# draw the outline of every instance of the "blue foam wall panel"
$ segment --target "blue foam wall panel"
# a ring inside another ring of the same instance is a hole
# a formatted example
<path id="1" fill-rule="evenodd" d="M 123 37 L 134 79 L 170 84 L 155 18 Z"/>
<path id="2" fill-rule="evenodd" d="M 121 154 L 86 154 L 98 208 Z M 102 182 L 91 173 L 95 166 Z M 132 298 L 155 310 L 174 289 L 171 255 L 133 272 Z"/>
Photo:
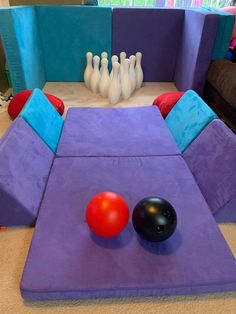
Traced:
<path id="1" fill-rule="evenodd" d="M 100 55 L 102 51 L 107 51 L 111 58 L 112 9 L 107 7 L 65 6 L 59 6 L 41 6 L 37 7 L 37 11 L 41 38 L 43 47 L 46 73 L 46 77 L 47 81 L 83 81 L 83 75 L 86 65 L 86 52 L 90 50 L 94 54 Z"/>
<path id="2" fill-rule="evenodd" d="M 0 8 L 0 32 L 4 47 L 12 81 L 14 93 L 27 89 L 32 89 L 36 87 L 41 88 L 43 87 L 46 81 L 46 77 L 44 69 L 43 53 L 40 41 L 35 7 L 27 6 L 22 6 L 22 7 Z"/>
<path id="3" fill-rule="evenodd" d="M 215 43 L 212 55 L 212 60 L 224 59 L 226 55 L 229 45 L 232 34 L 235 21 L 235 16 L 232 14 L 216 9 L 208 7 L 204 7 L 204 9 L 214 13 L 219 14 L 220 18 L 218 27 L 217 34 L 215 41 Z"/>

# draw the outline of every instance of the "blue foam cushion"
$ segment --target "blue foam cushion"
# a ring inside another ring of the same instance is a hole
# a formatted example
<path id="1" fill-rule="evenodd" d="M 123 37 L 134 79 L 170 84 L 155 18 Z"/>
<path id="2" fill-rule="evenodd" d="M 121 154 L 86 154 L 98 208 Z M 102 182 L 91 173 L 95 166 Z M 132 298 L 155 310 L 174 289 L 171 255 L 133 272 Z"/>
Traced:
<path id="1" fill-rule="evenodd" d="M 35 89 L 20 114 L 20 115 L 34 130 L 42 139 L 49 147 L 53 152 L 56 152 L 57 147 L 60 137 L 64 121 L 49 101 L 45 96 L 41 90 Z"/>
<path id="2" fill-rule="evenodd" d="M 182 153 L 200 133 L 213 119 L 217 119 L 217 116 L 211 109 L 193 90 L 189 90 L 184 94 L 171 111 L 168 115 L 165 121 L 175 140 Z"/>
<path id="3" fill-rule="evenodd" d="M 42 88 L 46 81 L 46 75 L 44 70 L 43 53 L 39 35 L 36 12 L 35 7 L 24 6 L 22 7 L 0 8 L 0 33 L 5 50 L 13 87 L 13 91 L 16 93 L 22 90 L 31 89 L 36 88 L 34 87 Z"/>
<path id="4" fill-rule="evenodd" d="M 111 58 L 111 42 L 112 20 L 112 9 L 104 7 L 68 6 L 61 6 L 41 6 L 37 7 L 39 25 L 44 55 L 46 74 L 47 81 L 83 81 L 83 75 L 86 65 L 86 52 L 90 51 L 100 56 L 103 51 L 107 51 Z"/>

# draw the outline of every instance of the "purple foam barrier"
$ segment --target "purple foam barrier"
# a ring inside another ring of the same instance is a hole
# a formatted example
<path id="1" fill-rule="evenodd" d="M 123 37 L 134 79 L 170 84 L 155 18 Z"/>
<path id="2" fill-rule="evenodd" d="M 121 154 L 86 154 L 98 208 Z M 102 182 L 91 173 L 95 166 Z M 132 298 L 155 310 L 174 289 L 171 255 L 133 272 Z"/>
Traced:
<path id="1" fill-rule="evenodd" d="M 0 142 L 0 226 L 25 225 L 33 225 L 37 217 L 38 210 L 45 187 L 53 159 L 54 155 L 46 145 L 22 118 L 17 118 L 12 124 Z"/>
<path id="2" fill-rule="evenodd" d="M 118 55 L 122 51 L 126 51 L 128 56 L 139 51 L 143 53 L 142 65 L 144 73 L 144 81 L 158 81 L 162 82 L 167 81 L 173 81 L 176 62 L 179 51 L 184 13 L 184 9 L 169 9 L 147 8 L 113 8 L 112 37 L 112 54 Z"/>
<path id="3" fill-rule="evenodd" d="M 73 108 L 69 109 L 66 117 L 62 134 L 57 151 L 57 156 L 138 156 L 161 155 L 174 155 L 181 154 L 175 142 L 162 117 L 159 110 L 156 106 L 147 106 L 149 107 L 117 108 Z"/>
<path id="4" fill-rule="evenodd" d="M 41 207 L 34 235 L 21 282 L 21 292 L 24 300 L 39 300 L 141 296 L 172 295 L 236 290 L 236 263 L 190 171 L 181 156 L 167 156 L 163 157 L 56 158 L 53 165 L 46 191 Z M 118 236 L 114 238 L 100 238 L 90 233 L 85 220 L 85 213 L 86 205 L 93 196 L 102 191 L 113 191 L 122 195 L 126 200 L 131 211 L 139 200 L 146 196 L 156 195 L 167 199 L 174 207 L 177 213 L 178 221 L 176 232 L 167 240 L 158 244 L 149 243 L 139 239 L 131 224 Z"/>
<path id="5" fill-rule="evenodd" d="M 195 178 L 212 212 L 215 216 L 217 221 L 221 222 L 236 221 L 236 140 L 236 136 L 221 120 L 213 120 L 203 131 L 199 136 L 189 147 L 184 153 L 183 156 Z"/>
<path id="6" fill-rule="evenodd" d="M 200 95 L 202 95 L 206 79 L 207 71 L 209 67 L 219 22 L 219 16 L 203 10 L 185 10 L 184 22 L 180 42 L 178 49 L 178 55 L 174 78 L 174 82 L 179 90 L 184 90 L 193 89 Z"/>

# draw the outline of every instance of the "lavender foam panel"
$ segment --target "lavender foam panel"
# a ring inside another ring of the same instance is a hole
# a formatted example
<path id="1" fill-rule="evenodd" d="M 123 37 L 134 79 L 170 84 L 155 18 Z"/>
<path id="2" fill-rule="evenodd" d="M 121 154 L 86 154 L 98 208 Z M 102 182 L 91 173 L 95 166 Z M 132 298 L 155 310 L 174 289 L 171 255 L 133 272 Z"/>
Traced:
<path id="1" fill-rule="evenodd" d="M 182 27 L 184 19 L 184 9 L 168 9 L 146 8 L 113 8 L 112 35 L 112 54 L 119 55 L 121 51 L 125 51 L 129 58 L 130 54 L 134 54 L 139 51 L 143 54 L 142 64 L 144 75 L 144 81 L 157 81 L 161 82 L 168 81 L 172 82 L 174 79 L 175 67 L 180 45 L 182 33 Z"/>
<path id="2" fill-rule="evenodd" d="M 118 108 L 72 108 L 68 110 L 57 152 L 57 156 L 64 157 L 75 156 L 138 156 L 161 155 L 178 155 L 180 152 L 169 130 L 166 125 L 164 120 L 160 113 L 159 109 L 155 106 L 146 106 L 148 107 Z"/>
<path id="3" fill-rule="evenodd" d="M 78 158 L 56 158 L 54 163 L 40 211 L 34 235 L 21 282 L 21 292 L 24 300 L 42 300 L 143 296 L 156 296 L 214 292 L 236 290 L 236 263 L 199 189 L 182 157 L 178 156 L 164 156 L 166 157 Z M 134 231 L 131 223 L 118 237 L 108 239 L 98 237 L 91 233 L 85 221 L 85 213 L 86 205 L 93 196 L 102 191 L 113 191 L 122 195 L 127 201 L 131 212 L 139 200 L 147 196 L 154 195 L 167 199 L 175 208 L 178 219 L 177 229 L 170 239 L 158 244 L 151 244 L 140 239 Z"/>

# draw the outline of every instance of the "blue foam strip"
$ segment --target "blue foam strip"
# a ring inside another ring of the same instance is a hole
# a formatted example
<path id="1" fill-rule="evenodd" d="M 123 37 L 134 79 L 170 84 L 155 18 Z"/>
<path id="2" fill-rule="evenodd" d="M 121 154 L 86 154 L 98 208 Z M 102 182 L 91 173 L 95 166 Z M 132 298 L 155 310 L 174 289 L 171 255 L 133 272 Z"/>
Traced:
<path id="1" fill-rule="evenodd" d="M 61 134 L 64 122 L 64 121 L 56 110 L 41 90 L 35 89 L 20 114 L 20 115 L 34 130 L 42 139 L 49 147 L 55 154 L 58 144 Z"/>

